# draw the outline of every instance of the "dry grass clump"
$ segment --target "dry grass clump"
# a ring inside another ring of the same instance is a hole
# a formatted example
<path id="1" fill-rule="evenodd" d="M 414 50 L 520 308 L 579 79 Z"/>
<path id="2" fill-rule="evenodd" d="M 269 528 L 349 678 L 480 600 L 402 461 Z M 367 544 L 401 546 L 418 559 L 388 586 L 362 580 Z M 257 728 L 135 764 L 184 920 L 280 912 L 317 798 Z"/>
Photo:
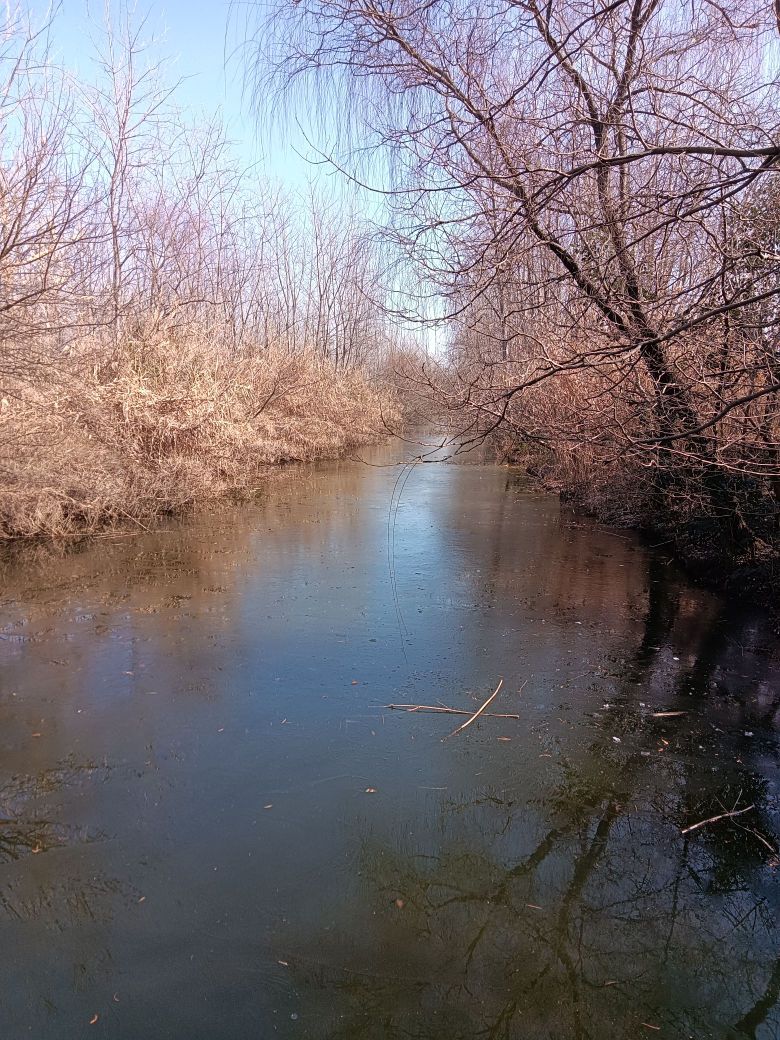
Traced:
<path id="1" fill-rule="evenodd" d="M 233 358 L 204 340 L 182 343 L 157 341 L 123 344 L 109 363 L 87 365 L 90 345 L 86 343 L 57 378 L 33 388 L 21 385 L 0 404 L 0 537 L 75 536 L 125 521 L 147 526 L 162 514 L 176 512 L 199 500 L 254 490 L 264 468 L 277 463 L 333 457 L 383 435 L 383 419 L 398 421 L 398 407 L 392 389 L 371 381 L 359 370 L 335 371 L 332 365 L 313 353 L 288 354 L 274 349 Z"/>

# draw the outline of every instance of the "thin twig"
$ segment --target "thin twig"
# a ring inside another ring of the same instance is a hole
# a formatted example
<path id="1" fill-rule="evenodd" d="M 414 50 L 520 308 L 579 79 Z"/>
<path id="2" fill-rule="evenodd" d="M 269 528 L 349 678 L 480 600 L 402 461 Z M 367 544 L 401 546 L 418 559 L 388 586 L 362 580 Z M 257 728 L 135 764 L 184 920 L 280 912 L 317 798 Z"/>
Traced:
<path id="1" fill-rule="evenodd" d="M 503 684 L 503 678 L 501 678 L 494 692 L 488 698 L 462 725 L 458 727 L 451 733 L 446 736 L 443 740 L 455 735 L 462 731 L 473 723 L 485 710 L 497 696 Z"/>
<path id="2" fill-rule="evenodd" d="M 419 712 L 430 712 L 451 714 L 471 716 L 473 714 L 470 710 L 458 709 L 442 705 L 440 706 L 417 704 L 403 704 L 391 704 L 385 705 L 385 709 L 402 710 L 410 713 Z M 482 717 L 489 717 L 519 720 L 521 716 L 517 714 L 511 714 L 484 712 Z"/>
<path id="3" fill-rule="evenodd" d="M 119 512 L 132 522 L 138 525 L 142 529 L 148 533 L 152 533 L 151 529 L 140 521 L 140 520 L 130 514 L 123 509 L 120 509 Z"/>
<path id="4" fill-rule="evenodd" d="M 755 806 L 751 804 L 747 808 L 740 810 L 725 812 L 701 821 L 681 830 L 680 834 L 686 834 L 711 823 L 717 822 L 724 819 L 739 816 L 752 810 Z"/>
<path id="5" fill-rule="evenodd" d="M 758 831 L 752 828 L 744 827 L 742 825 L 738 825 L 744 832 L 751 834 L 756 838 L 774 855 L 778 855 L 778 850 Z"/>

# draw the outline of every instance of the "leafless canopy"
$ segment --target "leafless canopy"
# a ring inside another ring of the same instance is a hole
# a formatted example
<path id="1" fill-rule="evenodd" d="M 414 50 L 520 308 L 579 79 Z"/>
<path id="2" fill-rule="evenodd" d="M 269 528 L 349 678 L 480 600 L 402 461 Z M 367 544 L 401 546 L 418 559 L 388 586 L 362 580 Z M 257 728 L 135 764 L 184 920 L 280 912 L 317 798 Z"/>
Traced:
<path id="1" fill-rule="evenodd" d="M 430 383 L 466 416 L 465 442 L 501 425 L 528 443 L 546 443 L 562 455 L 587 452 L 608 469 L 618 456 L 641 468 L 731 475 L 770 483 L 780 477 L 778 421 L 778 162 L 780 155 L 776 12 L 768 0 L 534 0 L 274 0 L 255 38 L 257 98 L 319 99 L 319 119 L 309 120 L 334 164 L 385 192 L 390 238 L 424 285 L 409 310 L 425 310 L 422 297 L 435 292 L 448 322 L 457 370 L 430 374 Z"/>

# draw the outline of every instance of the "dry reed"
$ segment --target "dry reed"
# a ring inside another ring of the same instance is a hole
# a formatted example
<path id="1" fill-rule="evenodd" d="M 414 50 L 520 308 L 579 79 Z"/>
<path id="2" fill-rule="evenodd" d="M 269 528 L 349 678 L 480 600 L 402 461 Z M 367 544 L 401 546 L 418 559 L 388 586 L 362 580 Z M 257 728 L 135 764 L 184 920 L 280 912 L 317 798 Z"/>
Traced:
<path id="1" fill-rule="evenodd" d="M 54 378 L 16 384 L 0 402 L 0 538 L 73 537 L 124 522 L 148 526 L 163 514 L 175 513 L 201 500 L 250 491 L 269 465 L 333 457 L 383 436 L 382 418 L 398 419 L 397 405 L 392 390 L 358 370 L 339 370 L 312 351 L 292 354 L 272 349 L 236 357 L 215 348 L 205 335 L 182 344 L 163 340 L 121 344 L 110 362 L 91 363 L 89 359 L 107 356 L 99 343 L 84 343 L 67 362 L 58 364 Z"/>

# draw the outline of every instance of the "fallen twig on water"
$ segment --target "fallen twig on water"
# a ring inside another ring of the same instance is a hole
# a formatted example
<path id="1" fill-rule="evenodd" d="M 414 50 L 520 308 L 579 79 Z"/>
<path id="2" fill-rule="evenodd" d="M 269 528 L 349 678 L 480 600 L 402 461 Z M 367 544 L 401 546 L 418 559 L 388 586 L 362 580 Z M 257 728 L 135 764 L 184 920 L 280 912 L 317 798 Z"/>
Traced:
<path id="1" fill-rule="evenodd" d="M 503 685 L 503 678 L 501 678 L 495 690 L 479 708 L 473 712 L 448 706 L 443 704 L 431 705 L 408 703 L 395 703 L 386 705 L 386 709 L 407 711 L 408 713 L 425 712 L 460 715 L 467 715 L 468 717 L 464 723 L 442 739 L 445 740 L 461 732 L 479 718 L 484 717 L 519 720 L 521 716 L 511 713 L 493 713 L 486 710 L 499 693 Z M 521 693 L 527 683 L 526 679 L 517 692 Z"/>
<path id="2" fill-rule="evenodd" d="M 746 808 L 739 810 L 734 810 L 722 813 L 696 823 L 681 830 L 680 834 L 686 834 L 696 830 L 706 825 L 717 822 L 721 820 L 743 815 L 756 807 L 752 804 Z"/>
<path id="3" fill-rule="evenodd" d="M 742 830 L 752 835 L 776 857 L 778 854 L 778 850 L 769 842 L 765 836 L 758 831 L 752 828 L 741 826 L 743 825 L 736 825 Z"/>
<path id="4" fill-rule="evenodd" d="M 497 696 L 503 684 L 503 678 L 501 678 L 496 688 L 483 704 L 461 725 L 449 734 L 443 740 L 455 735 L 462 731 L 469 726 L 478 718 L 482 715 L 485 710 Z"/>
<path id="5" fill-rule="evenodd" d="M 662 718 L 682 716 L 687 714 L 687 711 L 667 711 L 655 712 L 651 713 L 651 717 L 656 718 Z"/>
<path id="6" fill-rule="evenodd" d="M 400 703 L 384 705 L 386 709 L 401 710 L 411 713 L 418 712 L 429 712 L 471 716 L 474 712 L 464 709 L 459 709 L 442 705 L 437 706 L 435 705 L 413 704 Z M 489 717 L 519 720 L 521 716 L 516 714 L 484 712 L 482 717 Z"/>

